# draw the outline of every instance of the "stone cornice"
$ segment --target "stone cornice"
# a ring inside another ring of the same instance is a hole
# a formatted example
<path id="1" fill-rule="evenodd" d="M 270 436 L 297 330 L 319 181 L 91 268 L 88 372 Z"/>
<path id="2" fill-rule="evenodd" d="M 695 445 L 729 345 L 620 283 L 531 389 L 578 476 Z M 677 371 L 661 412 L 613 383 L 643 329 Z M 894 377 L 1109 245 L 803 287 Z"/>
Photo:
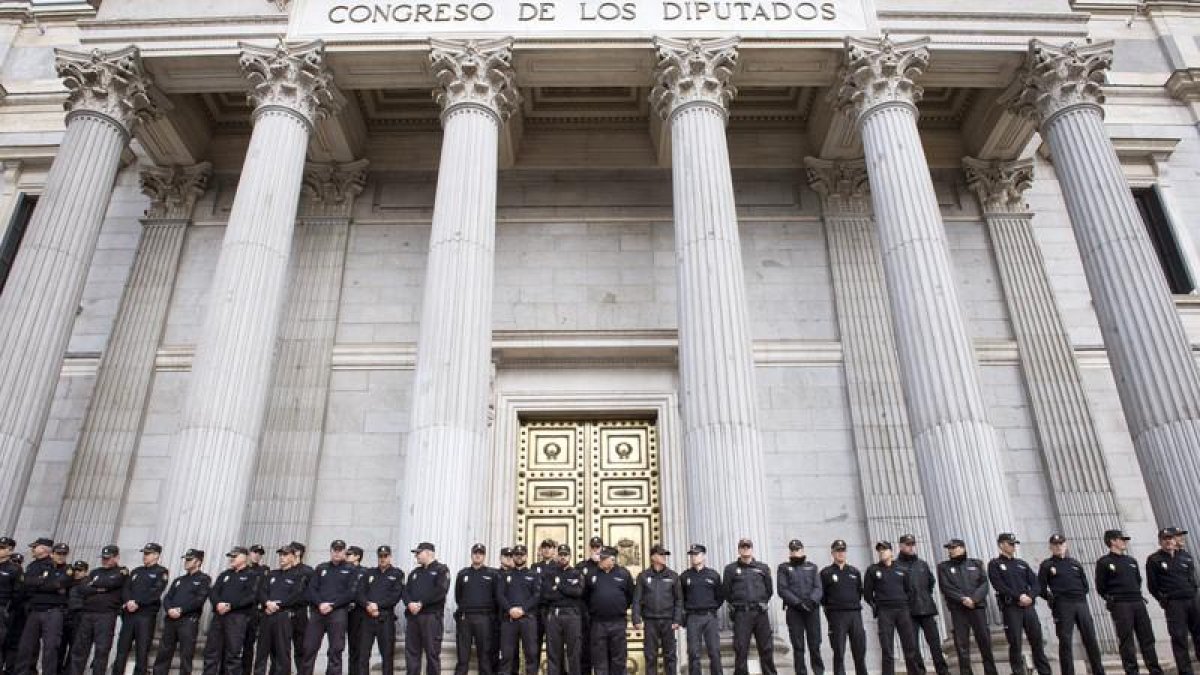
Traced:
<path id="1" fill-rule="evenodd" d="M 190 220 L 196 200 L 206 191 L 213 167 L 207 161 L 190 166 L 152 167 L 141 171 L 140 179 L 142 192 L 151 198 L 151 204 L 145 215 L 145 220 Z"/>
<path id="2" fill-rule="evenodd" d="M 120 50 L 105 52 L 97 49 L 90 52 L 79 52 L 59 49 L 55 50 L 57 72 L 69 93 L 63 107 L 71 114 L 96 113 L 111 119 L 128 133 L 132 133 L 138 124 L 148 120 L 160 113 L 153 87 L 153 79 L 144 71 L 139 50 L 134 45 Z"/>
<path id="3" fill-rule="evenodd" d="M 849 215 L 870 215 L 869 182 L 864 160 L 827 160 L 814 157 L 806 157 L 804 161 L 806 168 L 806 175 L 809 186 L 821 197 L 824 215 L 828 216 Z"/>
<path id="4" fill-rule="evenodd" d="M 1026 159 L 1006 162 L 984 160 L 968 157 L 962 159 L 968 186 L 977 196 L 985 214 L 1004 213 L 1024 213 L 1029 210 L 1024 197 L 1025 191 L 1033 185 L 1033 159 Z"/>
<path id="5" fill-rule="evenodd" d="M 362 159 L 345 164 L 331 163 L 306 163 L 302 186 L 302 196 L 299 213 L 299 218 L 332 218 L 345 219 L 350 217 L 355 199 L 364 189 L 367 176 L 368 160 Z"/>
<path id="6" fill-rule="evenodd" d="M 1166 89 L 1171 96 L 1183 102 L 1200 102 L 1200 68 L 1185 68 L 1174 71 L 1165 84 Z"/>
<path id="7" fill-rule="evenodd" d="M 1102 86 L 1113 59 L 1113 41 L 1108 41 L 1081 46 L 1071 42 L 1058 47 L 1035 39 L 1030 42 L 1025 64 L 1018 75 L 1019 93 L 1009 105 L 1015 112 L 1033 118 L 1042 126 L 1060 112 L 1081 105 L 1099 107 L 1105 102 Z"/>
<path id="8" fill-rule="evenodd" d="M 324 44 L 320 40 L 292 46 L 281 40 L 275 47 L 265 47 L 244 43 L 239 44 L 242 51 L 239 62 L 245 76 L 250 81 L 249 98 L 257 113 L 266 108 L 285 108 L 297 113 L 311 125 L 337 113 L 345 103 L 345 99 L 337 88 L 325 61 Z"/>
<path id="9" fill-rule="evenodd" d="M 915 107 L 923 96 L 923 87 L 916 82 L 928 66 L 930 55 L 927 45 L 930 41 L 928 37 L 897 43 L 885 35 L 882 39 L 872 40 L 847 38 L 845 42 L 846 62 L 841 73 L 840 82 L 833 91 L 833 103 L 839 109 L 860 118 L 872 110 L 884 105 L 899 104 Z"/>
<path id="10" fill-rule="evenodd" d="M 690 104 L 705 104 L 718 107 L 727 115 L 729 106 L 738 89 L 729 83 L 737 63 L 739 37 L 730 37 L 710 40 L 655 38 L 658 60 L 654 76 L 655 85 L 650 96 L 651 105 L 663 119 L 668 119 L 675 111 Z"/>
<path id="11" fill-rule="evenodd" d="M 520 102 L 512 62 L 511 37 L 491 40 L 467 40 L 463 41 L 430 39 L 429 64 L 439 86 L 433 94 L 444 115 L 459 106 L 478 106 L 490 111 L 503 123 L 515 112 Z"/>

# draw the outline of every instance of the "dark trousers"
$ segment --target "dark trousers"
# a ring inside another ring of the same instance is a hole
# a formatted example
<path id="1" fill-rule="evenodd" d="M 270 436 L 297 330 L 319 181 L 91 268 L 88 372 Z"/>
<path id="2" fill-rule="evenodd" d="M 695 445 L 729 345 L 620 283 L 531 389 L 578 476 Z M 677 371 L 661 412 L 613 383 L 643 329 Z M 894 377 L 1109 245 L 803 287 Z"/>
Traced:
<path id="1" fill-rule="evenodd" d="M 880 606 L 877 610 L 877 626 L 882 656 L 882 675 L 895 675 L 895 640 L 898 633 L 908 675 L 917 675 L 925 672 L 919 651 L 915 629 L 908 606 L 894 608 Z"/>
<path id="2" fill-rule="evenodd" d="M 974 633 L 975 642 L 980 653 L 984 669 L 986 675 L 998 675 L 992 648 L 991 637 L 988 625 L 986 608 L 981 605 L 971 610 L 964 606 L 951 604 L 950 609 L 955 649 L 958 659 L 960 674 L 971 675 L 970 652 L 971 633 Z"/>
<path id="3" fill-rule="evenodd" d="M 1060 668 L 1062 675 L 1074 675 L 1073 643 L 1075 628 L 1078 627 L 1092 675 L 1105 675 L 1095 628 L 1086 600 L 1080 599 L 1057 599 L 1052 609 L 1052 613 L 1059 645 Z"/>
<path id="4" fill-rule="evenodd" d="M 348 675 L 366 675 L 366 671 L 361 671 L 361 656 L 360 652 L 363 622 L 366 617 L 366 611 L 362 608 L 356 607 L 348 612 L 347 621 Z"/>
<path id="5" fill-rule="evenodd" d="M 702 675 L 701 664 L 701 653 L 706 651 L 709 661 L 709 675 L 722 675 L 722 668 L 720 652 L 719 627 L 719 621 L 714 611 L 713 612 L 689 613 L 686 618 L 688 663 L 688 675 Z"/>
<path id="6" fill-rule="evenodd" d="M 472 644 L 474 647 L 478 662 L 479 675 L 493 675 L 492 652 L 494 637 L 495 614 L 490 613 L 468 613 L 460 614 L 456 622 L 456 675 L 464 675 L 468 673 Z"/>
<path id="7" fill-rule="evenodd" d="M 1131 601 L 1115 601 L 1107 604 L 1119 644 L 1119 651 L 1124 671 L 1128 675 L 1138 675 L 1137 652 L 1139 648 L 1150 675 L 1163 675 L 1163 670 L 1158 661 L 1152 624 L 1144 600 L 1135 600 Z"/>
<path id="8" fill-rule="evenodd" d="M 105 675 L 113 642 L 116 625 L 116 615 L 112 613 L 89 613 L 80 614 L 73 636 L 69 671 L 69 675 L 82 675 L 87 664 L 87 659 L 93 648 L 95 653 L 92 662 L 92 675 Z"/>
<path id="9" fill-rule="evenodd" d="M 309 609 L 305 606 L 292 611 L 292 643 L 293 655 L 296 671 L 300 671 L 304 658 L 304 647 L 309 619 Z"/>
<path id="10" fill-rule="evenodd" d="M 135 668 L 134 675 L 146 675 L 149 664 L 149 652 L 154 636 L 158 607 L 153 608 L 141 608 L 135 613 L 122 613 L 120 632 L 116 647 L 116 657 L 112 667 L 112 675 L 123 675 L 131 649 L 135 652 Z"/>
<path id="11" fill-rule="evenodd" d="M 1041 624 L 1033 605 L 1022 607 L 1018 605 L 1007 605 L 1002 608 L 1005 633 L 1008 644 L 1008 656 L 1013 675 L 1025 675 L 1024 661 L 1022 656 L 1023 636 L 1028 638 L 1033 657 L 1035 670 L 1041 675 L 1050 675 L 1051 669 L 1045 650 Z"/>
<path id="12" fill-rule="evenodd" d="M 942 651 L 941 638 L 937 621 L 935 615 L 912 616 L 914 627 L 918 634 L 918 643 L 922 634 L 930 652 L 935 671 L 939 675 L 948 675 L 949 671 L 947 662 Z M 926 671 L 924 661 L 920 654 L 918 645 L 918 663 L 921 671 Z"/>
<path id="13" fill-rule="evenodd" d="M 826 610 L 826 619 L 829 626 L 829 638 L 833 655 L 833 667 L 835 675 L 846 675 L 845 664 L 846 644 L 848 639 L 856 675 L 867 675 L 867 669 L 865 660 L 866 638 L 861 610 Z"/>
<path id="14" fill-rule="evenodd" d="M 1195 598 L 1190 599 L 1176 599 L 1168 600 L 1164 608 L 1169 636 L 1173 653 L 1178 669 L 1179 675 L 1192 675 L 1191 658 L 1188 643 L 1189 634 L 1198 651 L 1200 651 L 1200 606 Z"/>
<path id="15" fill-rule="evenodd" d="M 539 667 L 537 644 L 537 625 L 535 617 L 528 614 L 517 620 L 507 616 L 501 620 L 500 637 L 499 672 L 503 675 L 516 675 L 517 671 L 518 651 L 523 652 L 525 662 L 524 675 L 537 675 Z"/>
<path id="16" fill-rule="evenodd" d="M 672 619 L 656 619 L 646 618 L 644 622 L 644 646 L 643 650 L 646 663 L 646 675 L 658 675 L 657 663 L 660 653 L 662 658 L 664 675 L 678 675 L 676 635 Z"/>
<path id="17" fill-rule="evenodd" d="M 561 608 L 550 608 L 545 617 L 545 632 L 548 675 L 581 675 L 583 648 L 582 618 L 578 610 L 565 610 Z"/>
<path id="18" fill-rule="evenodd" d="M 242 664 L 242 672 L 248 674 L 255 671 L 256 658 L 255 657 L 260 627 L 262 620 L 265 615 L 256 608 L 247 621 L 246 634 L 244 641 Z"/>
<path id="19" fill-rule="evenodd" d="M 422 658 L 424 657 L 427 675 L 437 675 L 440 671 L 440 655 L 443 632 L 443 613 L 439 611 L 414 615 L 406 614 L 405 640 L 406 675 L 420 675 Z"/>
<path id="20" fill-rule="evenodd" d="M 16 671 L 19 647 L 28 615 L 26 608 L 20 604 L 10 604 L 7 611 L 7 625 L 4 643 L 0 647 L 3 651 L 4 675 L 14 675 Z"/>
<path id="21" fill-rule="evenodd" d="M 618 619 L 599 619 L 593 616 L 590 623 L 590 646 L 592 670 L 597 675 L 626 675 L 627 647 L 626 621 L 623 617 Z"/>
<path id="22" fill-rule="evenodd" d="M 69 673 L 72 653 L 74 652 L 73 646 L 76 633 L 76 628 L 81 618 L 82 610 L 72 610 L 68 609 L 65 615 L 62 636 L 59 646 L 58 671 L 61 674 Z"/>
<path id="23" fill-rule="evenodd" d="M 282 609 L 272 614 L 263 614 L 256 628 L 247 632 L 257 632 L 257 643 L 255 648 L 253 669 L 254 675 L 266 675 L 269 662 L 271 675 L 287 675 L 291 672 L 292 650 L 292 610 Z"/>
<path id="24" fill-rule="evenodd" d="M 177 649 L 180 656 L 179 675 L 191 675 L 197 640 L 199 635 L 200 614 L 175 619 L 165 618 L 163 626 L 163 631 L 153 668 L 153 675 L 168 675 Z"/>
<path id="25" fill-rule="evenodd" d="M 795 675 L 807 675 L 807 669 L 804 661 L 807 648 L 813 675 L 823 675 L 825 666 L 820 652 L 821 636 L 820 638 L 821 622 L 819 611 L 814 607 L 811 611 L 796 607 L 789 607 L 786 612 L 786 619 L 793 655 Z"/>
<path id="26" fill-rule="evenodd" d="M 59 649 L 66 612 L 63 608 L 53 608 L 32 610 L 28 615 L 22 632 L 18 649 L 16 671 L 17 675 L 29 675 L 36 665 L 40 642 L 41 664 L 41 675 L 57 675 Z"/>
<path id="27" fill-rule="evenodd" d="M 733 645 L 735 656 L 734 675 L 748 675 L 748 660 L 750 643 L 753 636 L 759 658 L 762 675 L 776 675 L 776 669 L 773 658 L 773 648 L 770 622 L 765 608 L 735 609 L 731 613 L 733 625 Z"/>
<path id="28" fill-rule="evenodd" d="M 369 666 L 372 650 L 377 646 L 381 656 L 381 669 L 382 675 L 392 675 L 394 671 L 394 666 L 396 631 L 396 616 L 393 609 L 381 609 L 379 617 L 366 616 L 363 620 L 360 629 L 358 655 L 360 661 L 359 672 L 366 674 L 370 672 Z"/>
<path id="29" fill-rule="evenodd" d="M 242 675 L 243 655 L 247 633 L 247 624 L 251 619 L 250 614 L 230 612 L 224 615 L 214 615 L 210 624 L 206 638 L 203 662 L 203 675 Z"/>
<path id="30" fill-rule="evenodd" d="M 326 675 L 342 675 L 342 657 L 345 646 L 347 622 L 347 608 L 334 609 L 327 615 L 315 610 L 311 612 L 307 626 L 303 645 L 304 657 L 299 671 L 300 675 L 313 675 L 315 662 L 323 640 L 328 635 L 328 642 Z"/>
<path id="31" fill-rule="evenodd" d="M 7 651 L 8 637 L 8 633 L 10 622 L 11 602 L 0 602 L 0 672 L 7 672 L 10 664 L 6 664 L 8 657 Z"/>

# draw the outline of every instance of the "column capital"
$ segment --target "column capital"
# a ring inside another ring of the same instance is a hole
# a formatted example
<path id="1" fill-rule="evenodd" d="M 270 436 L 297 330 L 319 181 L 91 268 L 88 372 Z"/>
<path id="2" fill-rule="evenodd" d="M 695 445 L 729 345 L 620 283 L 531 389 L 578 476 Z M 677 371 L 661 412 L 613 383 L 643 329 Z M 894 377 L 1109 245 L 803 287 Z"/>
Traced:
<path id="1" fill-rule="evenodd" d="M 128 134 L 132 133 L 136 126 L 160 114 L 152 77 L 144 70 L 138 47 L 132 46 L 123 49 L 107 52 L 97 49 L 87 52 L 55 49 L 56 71 L 69 92 L 64 107 L 70 114 L 96 113 L 111 119 Z"/>
<path id="2" fill-rule="evenodd" d="M 656 37 L 654 41 L 659 60 L 654 73 L 655 84 L 650 97 L 651 105 L 663 119 L 668 119 L 678 110 L 691 104 L 702 104 L 718 107 L 725 115 L 738 90 L 730 82 L 738 57 L 737 46 L 740 38 L 734 37 L 707 40 L 693 39 L 686 40 Z"/>
<path id="3" fill-rule="evenodd" d="M 962 159 L 968 187 L 976 193 L 985 215 L 1000 213 L 1024 213 L 1029 209 L 1023 197 L 1025 191 L 1033 184 L 1033 161 L 1029 159 L 1012 161 L 986 160 L 967 157 Z"/>
<path id="4" fill-rule="evenodd" d="M 823 210 L 826 215 L 866 215 L 870 212 L 868 175 L 864 160 L 828 160 L 807 156 L 804 160 L 808 184 L 821 197 Z"/>
<path id="5" fill-rule="evenodd" d="M 512 64 L 511 37 L 488 40 L 454 40 L 430 39 L 429 63 L 439 86 L 432 94 L 445 115 L 458 106 L 474 106 L 490 111 L 502 125 L 516 110 L 520 102 Z"/>
<path id="6" fill-rule="evenodd" d="M 204 162 L 189 166 L 151 167 L 143 170 L 140 175 L 141 191 L 151 198 L 151 204 L 145 214 L 145 220 L 190 220 L 196 200 L 206 191 L 212 171 L 211 163 Z"/>
<path id="7" fill-rule="evenodd" d="M 1100 108 L 1105 99 L 1102 88 L 1113 59 L 1113 41 L 1107 41 L 1080 46 L 1071 41 L 1058 47 L 1035 39 L 1030 41 L 1025 63 L 1014 84 L 1016 91 L 1009 106 L 1017 113 L 1030 117 L 1043 125 L 1060 112 L 1082 105 Z"/>
<path id="8" fill-rule="evenodd" d="M 302 195 L 299 213 L 300 218 L 334 218 L 349 219 L 355 198 L 361 193 L 365 185 L 369 160 L 361 159 L 350 163 L 306 163 L 302 186 Z"/>
<path id="9" fill-rule="evenodd" d="M 885 35 L 879 39 L 846 38 L 845 45 L 846 61 L 841 73 L 841 83 L 833 93 L 834 106 L 859 118 L 878 107 L 891 104 L 907 105 L 914 108 L 923 96 L 923 87 L 916 82 L 929 64 L 928 37 L 897 43 Z"/>
<path id="10" fill-rule="evenodd" d="M 337 113 L 345 103 L 345 99 L 334 83 L 332 74 L 325 61 L 324 44 L 319 40 L 291 46 L 281 39 L 275 47 L 265 47 L 239 42 L 241 50 L 239 62 L 245 76 L 250 82 L 248 97 L 255 109 L 254 116 L 269 108 L 284 108 L 297 114 L 311 126 Z"/>

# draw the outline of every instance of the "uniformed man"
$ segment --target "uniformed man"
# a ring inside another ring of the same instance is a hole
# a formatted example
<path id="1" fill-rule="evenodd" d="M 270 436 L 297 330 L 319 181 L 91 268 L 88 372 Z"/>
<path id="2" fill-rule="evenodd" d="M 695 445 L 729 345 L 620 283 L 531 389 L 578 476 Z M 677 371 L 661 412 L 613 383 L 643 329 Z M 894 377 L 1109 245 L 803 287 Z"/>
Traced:
<path id="1" fill-rule="evenodd" d="M 307 592 L 310 610 L 304 641 L 304 656 L 299 675 L 312 675 L 316 658 L 323 640 L 328 636 L 326 675 L 342 675 L 342 658 L 345 647 L 348 608 L 354 602 L 356 595 L 357 570 L 346 561 L 347 543 L 338 539 L 330 543 L 330 560 L 317 566 L 308 586 Z"/>
<path id="2" fill-rule="evenodd" d="M 79 625 L 84 606 L 83 587 L 87 580 L 90 567 L 86 561 L 77 560 L 66 568 L 71 581 L 70 586 L 67 591 L 67 605 L 64 623 L 63 635 L 59 649 L 59 673 L 70 673 L 71 655 L 73 651 L 73 644 L 76 634 L 75 629 Z"/>
<path id="3" fill-rule="evenodd" d="M 28 595 L 26 602 L 27 615 L 18 650 L 16 671 L 17 675 L 30 675 L 35 669 L 40 645 L 41 661 L 41 675 L 58 675 L 59 648 L 64 624 L 67 597 L 66 593 L 71 583 L 65 560 L 70 548 L 63 544 L 55 544 L 50 538 L 38 538 L 31 545 L 33 559 L 24 573 L 24 587 Z"/>
<path id="4" fill-rule="evenodd" d="M 856 675 L 868 675 L 865 659 L 866 647 L 866 635 L 861 613 L 861 605 L 863 590 L 862 574 L 853 566 L 847 563 L 847 543 L 839 538 L 831 543 L 832 563 L 821 570 L 822 602 L 829 627 L 829 637 L 831 645 L 835 675 L 845 675 L 845 652 L 848 639 Z"/>
<path id="5" fill-rule="evenodd" d="M 304 643 L 309 617 L 309 611 L 306 598 L 305 604 L 292 613 L 292 644 L 294 661 L 297 672 L 300 670 L 304 655 Z M 294 541 L 287 545 L 296 551 L 297 564 L 296 568 L 306 581 L 306 590 L 310 584 L 315 573 L 313 568 L 304 562 L 304 558 L 306 551 L 306 545 L 300 542 Z"/>
<path id="6" fill-rule="evenodd" d="M 394 656 L 397 617 L 395 611 L 403 596 L 405 576 L 403 571 L 392 564 L 392 552 L 390 546 L 384 545 L 378 547 L 376 552 L 378 565 L 360 578 L 356 604 L 364 611 L 364 616 L 358 653 L 360 659 L 359 672 L 370 673 L 369 663 L 373 647 L 377 644 L 381 657 L 382 675 L 392 675 L 394 668 Z"/>
<path id="7" fill-rule="evenodd" d="M 949 675 L 948 665 L 943 653 L 940 633 L 937 620 L 938 607 L 933 595 L 936 582 L 934 575 L 928 564 L 917 555 L 917 541 L 914 534 L 904 534 L 898 540 L 900 547 L 895 563 L 909 575 L 911 585 L 910 610 L 914 626 L 919 638 L 923 634 L 931 655 L 936 675 Z M 921 670 L 925 671 L 925 664 L 918 651 L 918 663 Z"/>
<path id="8" fill-rule="evenodd" d="M 688 548 L 689 568 L 681 574 L 687 638 L 688 668 L 689 675 L 701 675 L 701 652 L 705 651 L 709 660 L 710 675 L 722 675 L 722 667 L 720 658 L 719 621 L 717 614 L 724 601 L 724 597 L 721 577 L 717 571 L 706 566 L 706 546 L 694 543 Z"/>
<path id="9" fill-rule="evenodd" d="M 494 626 L 492 645 L 492 660 L 495 668 L 498 672 L 500 652 L 501 636 L 501 626 L 504 618 L 502 610 L 497 601 L 497 611 Z M 516 568 L 513 560 L 511 547 L 501 547 L 499 558 L 500 563 L 499 572 L 501 576 Z M 502 576 L 497 578 L 499 584 L 502 580 Z M 503 675 L 515 675 L 515 673 L 506 673 Z"/>
<path id="10" fill-rule="evenodd" d="M 1013 675 L 1024 675 L 1026 671 L 1022 654 L 1022 635 L 1028 638 L 1036 671 L 1041 675 L 1050 675 L 1051 669 L 1045 651 L 1041 625 L 1035 608 L 1036 600 L 1041 594 L 1037 576 L 1026 562 L 1015 555 L 1019 541 L 1013 533 L 1001 533 L 997 539 L 999 555 L 988 563 L 988 577 L 1001 608 L 1008 648 L 1009 660 Z"/>
<path id="11" fill-rule="evenodd" d="M 356 601 L 349 609 L 347 617 L 347 627 L 348 671 L 349 675 L 366 675 L 366 671 L 359 671 L 361 661 L 360 648 L 362 640 L 362 629 L 366 614 Z M 360 586 L 366 575 L 366 571 L 361 564 L 365 553 L 360 546 L 348 546 L 347 551 L 347 561 L 355 570 L 357 576 L 356 583 L 356 588 Z"/>
<path id="12" fill-rule="evenodd" d="M 778 593 L 784 604 L 796 675 L 808 675 L 805 660 L 806 646 L 814 675 L 824 675 L 824 665 L 820 651 L 821 637 L 821 624 L 819 611 L 823 592 L 818 566 L 807 559 L 803 542 L 798 539 L 792 539 L 788 544 L 789 558 L 777 567 Z"/>
<path id="13" fill-rule="evenodd" d="M 882 655 L 882 675 L 895 675 L 894 645 L 898 633 L 908 675 L 916 675 L 925 673 L 920 656 L 915 630 L 911 617 L 910 597 L 912 593 L 911 580 L 907 572 L 895 563 L 892 544 L 888 541 L 879 541 L 874 545 L 878 561 L 868 567 L 864 578 L 863 597 L 872 608 L 876 619 Z"/>
<path id="14" fill-rule="evenodd" d="M 527 549 L 526 545 L 518 545 L 513 548 L 514 569 L 504 574 L 497 591 L 497 603 L 502 614 L 500 635 L 499 672 L 503 675 L 517 675 L 518 651 L 523 653 L 525 675 L 536 675 L 539 668 L 537 641 L 537 616 L 540 604 L 540 578 L 536 572 L 526 567 Z"/>
<path id="15" fill-rule="evenodd" d="M 492 644 L 496 638 L 494 629 L 496 617 L 496 588 L 500 580 L 499 572 L 485 565 L 487 548 L 480 542 L 471 546 L 471 564 L 459 571 L 455 578 L 454 596 L 457 608 L 455 613 L 456 627 L 456 675 L 464 675 L 468 672 L 472 644 L 474 644 L 479 666 L 479 675 L 492 675 L 495 669 L 490 657 L 493 652 Z"/>
<path id="16" fill-rule="evenodd" d="M 1190 554 L 1179 546 L 1178 538 L 1188 533 L 1174 526 L 1161 529 L 1158 536 L 1160 549 L 1148 557 L 1146 564 L 1148 589 L 1164 610 L 1173 653 L 1180 675 L 1193 675 L 1188 640 L 1189 635 L 1200 650 L 1200 609 L 1197 605 L 1197 585 L 1195 565 Z"/>
<path id="17" fill-rule="evenodd" d="M 123 675 L 131 648 L 135 650 L 135 675 L 145 675 L 149 664 L 149 651 L 152 644 L 162 597 L 168 583 L 168 570 L 158 563 L 163 549 L 159 543 L 149 542 L 141 549 L 143 565 L 132 570 L 123 591 L 124 606 L 121 616 L 121 629 L 117 643 L 116 656 L 112 668 L 112 675 Z"/>
<path id="18" fill-rule="evenodd" d="M 938 583 L 951 615 L 954 642 L 961 675 L 971 675 L 970 658 L 970 638 L 973 631 L 986 675 L 997 675 L 986 611 L 986 606 L 989 584 L 984 564 L 981 560 L 967 557 L 965 541 L 955 538 L 944 544 L 948 559 L 937 566 Z"/>
<path id="19" fill-rule="evenodd" d="M 233 547 L 227 554 L 228 568 L 218 576 L 211 589 L 209 601 L 214 613 L 206 638 L 204 657 L 204 675 L 216 675 L 223 669 L 226 675 L 242 675 L 243 653 L 248 624 L 257 604 L 259 577 L 248 570 L 249 551 L 243 547 Z"/>
<path id="20" fill-rule="evenodd" d="M 16 541 L 10 537 L 0 537 L 0 671 L 4 668 L 6 656 L 4 646 L 7 642 L 7 635 L 11 620 L 11 616 L 15 599 L 21 591 L 22 573 L 20 566 L 14 562 L 13 557 Z"/>
<path id="21" fill-rule="evenodd" d="M 515 568 L 515 565 L 513 559 L 512 547 L 503 547 L 500 549 L 499 562 L 499 571 L 505 572 Z"/>
<path id="22" fill-rule="evenodd" d="M 735 675 L 747 675 L 749 650 L 752 636 L 756 644 L 762 675 L 775 675 L 776 671 L 773 658 L 773 648 L 768 611 L 768 604 L 774 593 L 770 570 L 766 564 L 755 559 L 753 552 L 753 541 L 744 538 L 738 541 L 738 558 L 725 567 L 722 580 L 724 599 L 730 604 L 733 627 L 733 645 L 735 656 Z"/>
<path id="23" fill-rule="evenodd" d="M 84 580 L 74 589 L 83 602 L 73 636 L 69 671 L 70 675 L 83 675 L 89 655 L 94 651 L 92 662 L 92 675 L 105 675 L 116 628 L 116 619 L 122 603 L 122 592 L 128 577 L 128 570 L 120 565 L 119 548 L 115 545 L 109 545 L 102 548 L 100 566 L 88 573 Z"/>
<path id="24" fill-rule="evenodd" d="M 247 625 L 247 633 L 243 650 L 243 673 L 247 674 L 254 671 L 256 649 L 260 627 L 263 618 L 261 608 L 257 605 L 251 613 Z M 265 554 L 265 547 L 261 544 L 254 544 L 248 547 L 249 553 L 247 567 L 247 571 L 255 576 L 257 585 L 261 589 L 264 584 L 264 580 L 269 567 L 262 563 L 262 559 Z"/>
<path id="25" fill-rule="evenodd" d="M 584 582 L 581 570 L 571 567 L 571 548 L 566 544 L 561 544 L 557 549 L 558 556 L 555 566 L 546 568 L 540 579 L 540 591 L 541 605 L 545 608 L 547 669 L 548 675 L 576 675 L 581 673 L 583 644 L 582 623 L 582 604 L 584 593 Z"/>
<path id="26" fill-rule="evenodd" d="M 4 675 L 14 675 L 16 671 L 17 657 L 20 642 L 27 619 L 27 602 L 29 593 L 24 584 L 24 555 L 18 552 L 14 552 L 10 560 L 17 568 L 21 577 L 17 585 L 16 591 L 9 606 L 8 615 L 8 625 L 4 643 L 0 647 L 4 669 Z"/>
<path id="27" fill-rule="evenodd" d="M 444 605 L 450 586 L 450 572 L 447 566 L 436 560 L 436 550 L 434 544 L 422 541 L 411 551 L 415 557 L 416 565 L 409 575 L 403 595 L 406 611 L 405 651 L 407 675 L 420 675 L 423 656 L 425 660 L 427 675 L 437 675 L 440 671 L 440 656 L 444 622 Z"/>
<path id="28" fill-rule="evenodd" d="M 678 574 L 667 566 L 667 559 L 671 554 L 661 543 L 650 548 L 650 566 L 640 573 L 635 582 L 632 610 L 633 623 L 636 629 L 644 631 L 644 646 L 643 651 L 648 675 L 658 675 L 657 660 L 662 657 L 664 675 L 678 675 L 676 632 L 683 624 L 683 603 L 682 586 Z"/>
<path id="29" fill-rule="evenodd" d="M 539 546 L 539 559 L 532 566 L 533 571 L 539 576 L 548 568 L 556 565 L 556 554 L 558 543 L 552 539 L 544 539 Z M 536 616 L 537 636 L 536 644 L 539 664 L 544 645 L 545 631 L 545 607 L 539 606 Z"/>
<path id="30" fill-rule="evenodd" d="M 617 548 L 605 547 L 601 550 L 596 572 L 584 579 L 585 589 L 585 599 L 589 615 L 589 639 L 592 669 L 596 675 L 625 675 L 627 656 L 626 614 L 631 606 L 633 595 L 633 579 L 628 570 L 616 564 Z"/>
<path id="31" fill-rule="evenodd" d="M 1042 595 L 1050 605 L 1059 644 L 1060 667 L 1062 675 L 1074 675 L 1073 645 L 1075 628 L 1078 627 L 1092 675 L 1103 675 L 1104 671 L 1097 636 L 1087 603 L 1089 585 L 1082 563 L 1069 556 L 1067 540 L 1062 534 L 1053 534 L 1049 540 L 1051 556 L 1041 562 L 1038 577 Z"/>
<path id="32" fill-rule="evenodd" d="M 191 675 L 194 656 L 204 604 L 210 595 L 212 579 L 202 571 L 205 553 L 197 549 L 188 549 L 182 558 L 184 562 L 184 573 L 171 583 L 162 602 L 165 612 L 163 631 L 153 669 L 153 675 L 168 675 L 177 649 L 180 655 L 180 675 Z"/>
<path id="33" fill-rule="evenodd" d="M 1117 635 L 1122 663 L 1126 675 L 1138 675 L 1137 652 L 1139 648 L 1150 675 L 1163 675 L 1163 670 L 1157 658 L 1154 633 L 1142 590 L 1142 577 L 1139 563 L 1127 551 L 1130 538 L 1122 530 L 1107 530 L 1102 537 L 1109 552 L 1096 561 L 1095 582 L 1097 592 L 1105 601 Z"/>
<path id="34" fill-rule="evenodd" d="M 597 569 L 601 550 L 604 546 L 602 538 L 594 535 L 589 539 L 588 548 L 589 553 L 585 558 L 576 563 L 575 567 L 580 573 L 582 580 L 590 577 Z M 581 614 L 581 632 L 585 645 L 580 651 L 580 671 L 585 675 L 591 675 L 592 670 L 591 663 L 591 651 L 586 644 L 590 635 L 590 618 L 588 612 L 584 611 Z"/>
<path id="35" fill-rule="evenodd" d="M 286 675 L 291 672 L 292 654 L 292 613 L 306 607 L 307 577 L 297 566 L 296 550 L 286 545 L 276 550 L 279 565 L 279 569 L 269 570 L 259 579 L 258 609 L 262 616 L 257 633 L 254 669 L 255 675 L 266 675 L 269 661 L 271 675 Z"/>

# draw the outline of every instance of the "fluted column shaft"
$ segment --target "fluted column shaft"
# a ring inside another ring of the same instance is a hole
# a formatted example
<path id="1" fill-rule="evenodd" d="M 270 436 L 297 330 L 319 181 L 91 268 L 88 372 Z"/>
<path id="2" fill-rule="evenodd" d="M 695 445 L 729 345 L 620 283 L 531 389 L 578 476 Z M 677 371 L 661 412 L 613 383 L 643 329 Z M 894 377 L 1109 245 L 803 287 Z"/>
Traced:
<path id="1" fill-rule="evenodd" d="M 0 492 L 0 532 L 12 533 L 17 522 L 79 304 L 120 163 L 121 155 L 139 118 L 153 110 L 145 94 L 150 82 L 142 71 L 137 51 L 131 48 L 117 52 L 85 54 L 59 51 L 57 69 L 69 89 L 67 126 L 0 301 L 0 433 L 0 476 L 7 476 L 5 489 Z"/>

